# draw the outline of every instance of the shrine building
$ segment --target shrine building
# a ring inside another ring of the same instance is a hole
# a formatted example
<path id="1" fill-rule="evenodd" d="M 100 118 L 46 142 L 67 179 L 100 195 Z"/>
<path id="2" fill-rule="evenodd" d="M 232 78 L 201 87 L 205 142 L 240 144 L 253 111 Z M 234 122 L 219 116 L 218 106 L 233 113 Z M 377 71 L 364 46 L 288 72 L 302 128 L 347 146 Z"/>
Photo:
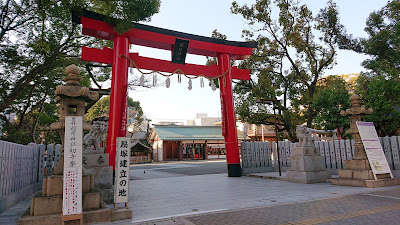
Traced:
<path id="1" fill-rule="evenodd" d="M 224 136 L 222 134 L 222 126 L 189 126 L 167 125 L 155 125 L 150 136 L 150 143 L 153 148 L 153 157 L 154 161 L 192 160 L 199 159 L 208 159 L 210 155 L 226 155 Z M 238 130 L 238 138 L 239 146 L 243 138 L 243 133 Z M 247 140 L 251 140 L 247 136 Z"/>

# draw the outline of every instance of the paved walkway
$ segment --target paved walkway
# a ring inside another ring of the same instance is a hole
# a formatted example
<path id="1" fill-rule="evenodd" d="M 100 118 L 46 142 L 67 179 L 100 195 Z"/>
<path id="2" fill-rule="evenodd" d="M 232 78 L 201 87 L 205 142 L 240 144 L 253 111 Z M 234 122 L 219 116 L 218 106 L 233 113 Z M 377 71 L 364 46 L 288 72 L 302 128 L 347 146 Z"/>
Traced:
<path id="1" fill-rule="evenodd" d="M 0 214 L 0 224 L 2 225 L 17 224 L 18 219 L 20 218 L 30 206 L 31 201 L 29 200 L 31 199 L 33 195 L 22 201 L 20 202 L 6 211 Z"/>
<path id="2" fill-rule="evenodd" d="M 268 206 L 255 207 L 244 209 L 231 210 L 197 215 L 191 215 L 168 219 L 148 221 L 134 224 L 156 224 L 160 225 L 173 224 L 183 224 L 187 225 L 200 224 L 216 225 L 223 224 L 245 224 L 247 225 L 272 224 L 341 224 L 345 225 L 352 224 L 400 224 L 400 199 L 392 195 L 399 196 L 400 192 L 400 188 L 383 191 L 379 191 L 368 194 L 357 194 L 339 197 L 310 201 L 304 201 L 286 204 L 280 204 Z"/>
<path id="3" fill-rule="evenodd" d="M 212 175 L 186 176 L 144 180 L 133 182 L 133 198 L 129 204 L 133 211 L 133 223 L 138 224 L 278 224 L 292 222 L 297 223 L 306 219 L 323 217 L 372 208 L 395 205 L 395 209 L 400 210 L 400 193 L 400 187 L 390 187 L 375 189 L 352 187 L 336 186 L 329 183 L 313 184 L 301 184 L 282 181 L 248 177 L 230 178 L 225 174 L 214 174 Z M 387 192 L 390 197 L 371 196 L 366 194 L 378 191 L 394 191 L 398 196 L 392 196 L 391 192 Z M 114 224 L 128 224 L 127 220 L 113 223 Z M 400 213 L 397 220 L 400 225 Z M 380 210 L 386 212 L 386 208 Z M 390 208 L 389 212 L 395 210 Z M 341 215 L 344 218 L 350 217 Z"/>
<path id="4" fill-rule="evenodd" d="M 151 173 L 154 179 L 131 180 L 130 201 L 129 205 L 133 211 L 133 219 L 129 221 L 117 221 L 110 224 L 198 224 L 314 224 L 322 223 L 331 224 L 400 224 L 400 186 L 372 189 L 354 187 L 336 186 L 329 183 L 311 184 L 301 184 L 282 181 L 249 177 L 230 178 L 225 174 L 212 174 L 192 176 L 166 176 L 159 178 L 164 172 L 158 172 L 154 169 Z M 0 215 L 0 224 L 16 224 L 18 218 L 30 204 L 30 200 L 25 200 Z M 188 167 L 184 164 L 177 164 L 176 167 Z"/>

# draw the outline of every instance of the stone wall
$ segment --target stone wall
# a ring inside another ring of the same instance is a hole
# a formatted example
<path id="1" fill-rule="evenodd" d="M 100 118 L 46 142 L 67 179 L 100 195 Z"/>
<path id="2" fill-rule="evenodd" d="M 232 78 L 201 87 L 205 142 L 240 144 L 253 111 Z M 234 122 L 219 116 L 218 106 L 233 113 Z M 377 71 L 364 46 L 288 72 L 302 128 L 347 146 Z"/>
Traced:
<path id="1" fill-rule="evenodd" d="M 314 142 L 314 146 L 320 151 L 321 156 L 325 156 L 325 163 L 326 169 L 335 171 L 338 169 L 343 169 L 345 160 L 351 160 L 354 154 L 354 140 L 335 140 L 333 141 L 322 141 Z M 270 155 L 262 155 L 263 159 L 260 159 L 261 155 L 256 156 L 258 150 L 249 150 L 245 149 L 250 155 L 246 158 L 243 154 L 243 147 L 242 148 L 242 159 L 245 157 L 245 162 L 242 161 L 242 168 L 258 168 L 257 163 L 253 164 L 246 163 L 252 153 L 247 151 L 254 151 L 252 162 L 270 161 L 273 163 L 268 165 L 268 167 L 274 167 L 274 169 L 264 169 L 264 171 L 277 171 L 277 165 L 276 161 L 277 157 L 276 146 L 280 156 L 280 163 L 283 171 L 284 171 L 291 166 L 290 160 L 290 156 L 292 156 L 292 151 L 297 144 L 289 141 L 279 141 L 277 146 L 275 142 L 269 143 L 272 147 L 273 150 Z M 390 167 L 393 171 L 396 177 L 396 174 L 400 175 L 400 136 L 393 136 L 391 137 L 380 137 L 381 144 Z M 260 143 L 258 142 L 243 142 L 242 141 L 242 146 L 250 146 L 243 143 Z"/>
<path id="2" fill-rule="evenodd" d="M 41 185 L 40 185 L 43 178 L 43 172 L 45 163 L 44 160 L 44 148 L 34 144 L 32 145 L 22 145 L 4 141 L 0 141 L 0 213 L 4 211 L 12 206 L 40 189 Z"/>

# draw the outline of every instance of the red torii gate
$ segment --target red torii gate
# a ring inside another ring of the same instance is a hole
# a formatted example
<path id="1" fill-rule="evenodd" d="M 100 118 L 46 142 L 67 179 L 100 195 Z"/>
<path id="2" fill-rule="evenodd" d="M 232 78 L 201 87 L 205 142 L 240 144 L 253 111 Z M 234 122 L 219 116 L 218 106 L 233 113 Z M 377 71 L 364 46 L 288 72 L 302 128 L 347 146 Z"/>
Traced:
<path id="1" fill-rule="evenodd" d="M 114 45 L 113 49 L 108 48 L 98 49 L 83 47 L 81 59 L 85 61 L 93 61 L 112 65 L 112 77 L 107 145 L 107 153 L 109 153 L 109 165 L 115 166 L 116 137 L 126 137 L 126 122 L 128 75 L 129 61 L 126 57 L 133 61 L 138 68 L 172 73 L 178 69 L 190 75 L 202 75 L 212 78 L 224 74 L 218 78 L 220 82 L 220 95 L 222 114 L 222 132 L 225 139 L 225 144 L 227 159 L 228 176 L 232 177 L 241 176 L 241 171 L 233 97 L 232 86 L 232 79 L 250 80 L 249 70 L 239 69 L 230 65 L 230 60 L 243 60 L 252 54 L 252 49 L 257 47 L 257 42 L 236 42 L 206 37 L 169 30 L 136 23 L 133 24 L 133 28 L 122 34 L 115 32 L 112 26 L 104 22 L 106 16 L 82 9 L 79 16 L 73 13 L 73 21 L 82 24 L 82 34 L 113 41 Z M 164 60 L 142 57 L 135 53 L 129 53 L 129 44 L 138 45 L 173 51 L 177 38 L 189 41 L 187 53 L 212 57 L 217 57 L 218 65 L 207 66 L 191 64 L 178 64 Z"/>

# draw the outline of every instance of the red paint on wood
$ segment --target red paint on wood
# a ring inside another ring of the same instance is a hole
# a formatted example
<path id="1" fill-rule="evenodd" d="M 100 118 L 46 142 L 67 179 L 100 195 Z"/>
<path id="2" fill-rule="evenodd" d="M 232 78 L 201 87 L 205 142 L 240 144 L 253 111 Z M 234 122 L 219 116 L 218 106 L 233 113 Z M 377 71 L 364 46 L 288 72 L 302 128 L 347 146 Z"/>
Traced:
<path id="1" fill-rule="evenodd" d="M 121 54 L 125 55 L 129 54 L 129 43 L 127 38 L 123 36 L 116 36 L 114 42 L 112 75 L 111 90 L 109 116 L 108 126 L 107 147 L 107 153 L 109 153 L 109 165 L 115 169 L 116 137 L 126 137 L 126 121 L 127 99 L 128 75 L 128 60 L 120 56 Z"/>
<path id="2" fill-rule="evenodd" d="M 252 48 L 233 46 L 188 39 L 190 40 L 187 53 L 212 57 L 216 57 L 220 53 L 224 53 L 229 54 L 230 59 L 240 60 L 249 57 L 252 53 Z M 130 44 L 133 44 L 150 47 L 167 50 L 171 50 L 171 48 L 175 43 L 176 37 L 169 35 L 143 30 L 133 28 L 121 35 L 128 37 Z M 84 17 L 81 17 L 82 29 L 83 34 L 107 40 L 113 40 L 117 35 L 117 34 L 110 25 L 102 21 L 97 20 Z"/>
<path id="3" fill-rule="evenodd" d="M 136 66 L 142 69 L 153 70 L 163 72 L 167 72 L 171 73 L 179 69 L 189 75 L 203 75 L 210 78 L 215 77 L 221 75 L 219 70 L 218 65 L 213 64 L 208 66 L 204 65 L 190 64 L 188 63 L 184 65 L 171 63 L 170 61 L 150 58 L 140 56 L 136 53 L 130 53 L 129 58 L 135 62 Z M 112 64 L 112 58 L 113 50 L 109 48 L 98 49 L 85 47 L 82 47 L 82 54 L 81 59 L 85 61 L 94 61 L 103 63 L 108 64 Z M 236 67 L 232 67 L 231 71 L 232 79 L 249 80 L 250 78 L 249 70 L 239 69 Z"/>
<path id="4" fill-rule="evenodd" d="M 225 127 L 225 140 L 227 163 L 230 164 L 239 164 L 240 162 L 238 142 L 237 136 L 236 121 L 236 117 L 234 109 L 233 95 L 232 86 L 232 77 L 230 71 L 223 77 L 219 78 L 219 83 L 221 94 L 221 102 L 223 110 L 223 116 L 222 120 Z M 231 67 L 230 63 L 230 59 L 228 54 L 221 54 L 217 57 L 220 73 L 227 71 Z"/>

